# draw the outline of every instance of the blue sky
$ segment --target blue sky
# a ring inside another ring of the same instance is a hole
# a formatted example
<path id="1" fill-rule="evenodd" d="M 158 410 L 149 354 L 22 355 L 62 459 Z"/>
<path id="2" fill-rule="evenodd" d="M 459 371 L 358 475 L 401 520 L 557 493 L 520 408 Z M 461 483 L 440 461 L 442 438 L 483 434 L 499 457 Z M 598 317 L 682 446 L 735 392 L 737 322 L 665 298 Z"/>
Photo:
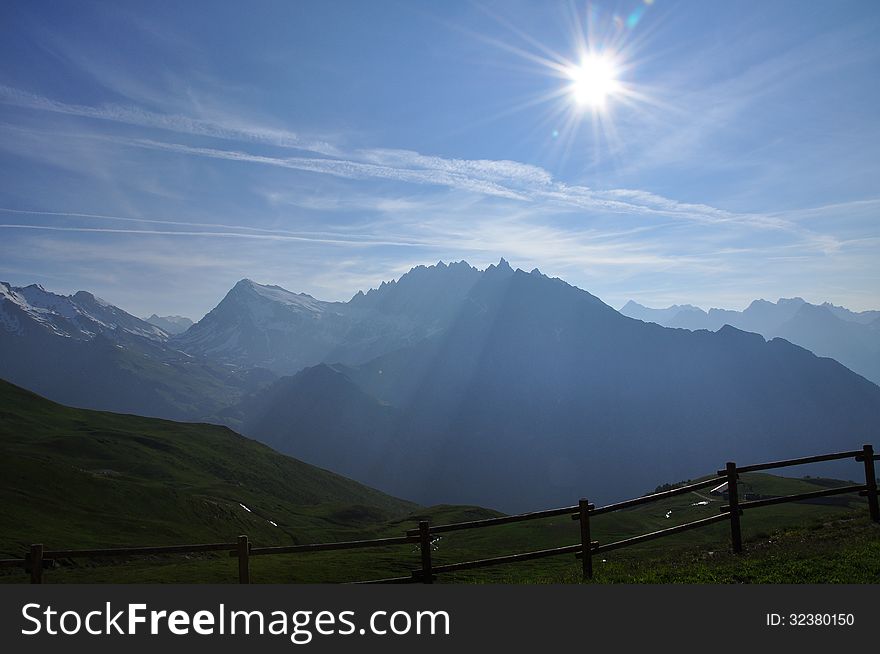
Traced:
<path id="1" fill-rule="evenodd" d="M 85 288 L 138 315 L 179 313 L 199 319 L 241 277 L 342 300 L 420 264 L 464 259 L 480 268 L 505 256 L 514 266 L 562 277 L 618 307 L 631 298 L 653 306 L 681 302 L 740 309 L 753 299 L 798 295 L 860 309 L 880 308 L 880 39 L 880 3 L 627 0 L 623 2 L 438 2 L 76 3 L 4 2 L 0 8 L 0 279 L 67 292 Z M 612 62 L 617 82 L 600 110 L 574 101 L 568 67 L 581 61 L 586 49 Z"/>

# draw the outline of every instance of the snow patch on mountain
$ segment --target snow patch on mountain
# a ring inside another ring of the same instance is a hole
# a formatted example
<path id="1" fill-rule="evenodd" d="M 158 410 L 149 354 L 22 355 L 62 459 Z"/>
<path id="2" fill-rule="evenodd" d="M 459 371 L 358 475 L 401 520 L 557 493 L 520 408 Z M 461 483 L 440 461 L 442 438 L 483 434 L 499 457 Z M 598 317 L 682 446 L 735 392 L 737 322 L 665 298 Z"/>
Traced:
<path id="1" fill-rule="evenodd" d="M 22 320 L 29 320 L 56 335 L 83 340 L 90 340 L 99 334 L 127 333 L 158 342 L 167 342 L 168 334 L 160 328 L 139 319 L 90 293 L 81 291 L 69 296 L 55 294 L 36 284 L 19 288 L 0 281 L 0 311 L 2 323 L 6 331 L 20 334 L 23 328 Z"/>
<path id="2" fill-rule="evenodd" d="M 481 274 L 465 262 L 448 264 L 440 262 L 433 266 L 417 266 L 396 281 L 384 282 L 365 293 L 359 292 L 348 302 L 321 301 L 305 293 L 294 293 L 279 286 L 259 284 L 249 279 L 240 280 L 215 308 L 185 333 L 175 338 L 174 342 L 183 350 L 237 365 L 265 367 L 276 372 L 290 374 L 305 367 L 326 361 L 353 364 L 408 346 L 441 331 L 457 313 L 462 300 Z"/>
<path id="3" fill-rule="evenodd" d="M 308 294 L 291 292 L 279 286 L 273 285 L 261 285 L 249 280 L 242 281 L 249 286 L 251 290 L 259 296 L 268 300 L 274 302 L 287 306 L 297 308 L 314 313 L 321 313 L 325 311 L 330 303 L 318 300 Z"/>

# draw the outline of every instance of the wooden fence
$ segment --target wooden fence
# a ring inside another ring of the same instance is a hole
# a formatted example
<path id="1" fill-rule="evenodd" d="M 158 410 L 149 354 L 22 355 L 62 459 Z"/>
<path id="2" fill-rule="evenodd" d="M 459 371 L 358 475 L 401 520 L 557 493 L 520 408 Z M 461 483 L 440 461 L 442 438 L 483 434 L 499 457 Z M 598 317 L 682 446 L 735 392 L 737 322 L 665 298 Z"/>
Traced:
<path id="1" fill-rule="evenodd" d="M 239 583 L 250 583 L 250 558 L 257 556 L 381 547 L 419 543 L 421 567 L 408 576 L 374 580 L 359 583 L 431 583 L 441 574 L 569 554 L 581 559 L 584 579 L 592 577 L 592 557 L 597 554 L 622 548 L 724 521 L 729 521 L 732 551 L 742 552 L 741 519 L 744 511 L 770 505 L 848 493 L 858 493 L 866 498 L 871 520 L 880 523 L 880 511 L 874 461 L 880 459 L 871 445 L 864 445 L 862 449 L 744 466 L 729 462 L 711 478 L 669 490 L 599 507 L 581 498 L 578 505 L 515 515 L 442 525 L 432 525 L 427 521 L 420 521 L 417 529 L 407 531 L 405 536 L 353 541 L 264 547 L 253 547 L 245 535 L 239 536 L 237 542 L 187 545 L 79 550 L 46 550 L 42 544 L 34 544 L 22 559 L 0 559 L 0 567 L 20 567 L 30 574 L 31 583 L 42 583 L 44 570 L 56 559 L 91 558 L 214 552 L 229 552 L 231 557 L 237 558 Z M 462 530 L 483 528 L 565 515 L 580 522 L 580 542 L 566 546 L 442 565 L 432 565 L 432 535 Z M 721 514 L 609 543 L 600 543 L 591 539 L 591 519 L 596 516 L 633 507 L 704 488 L 727 483 L 728 504 L 721 507 Z M 864 464 L 865 483 L 779 497 L 740 501 L 738 485 L 739 474 L 841 459 L 853 459 Z"/>

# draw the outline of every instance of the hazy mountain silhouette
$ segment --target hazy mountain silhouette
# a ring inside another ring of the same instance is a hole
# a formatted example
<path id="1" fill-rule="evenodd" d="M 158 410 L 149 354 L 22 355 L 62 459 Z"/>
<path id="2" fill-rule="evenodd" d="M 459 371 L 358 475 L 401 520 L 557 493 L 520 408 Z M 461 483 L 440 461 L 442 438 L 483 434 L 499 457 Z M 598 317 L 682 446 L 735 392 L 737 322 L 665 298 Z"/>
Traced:
<path id="1" fill-rule="evenodd" d="M 219 365 L 181 352 L 170 346 L 168 333 L 84 291 L 68 296 L 53 294 L 38 286 L 19 288 L 0 282 L 0 377 L 59 402 L 81 407 L 176 419 L 210 419 L 228 405 L 275 378 L 265 370 L 233 372 Z"/>
<path id="2" fill-rule="evenodd" d="M 293 373 L 305 367 L 322 362 L 360 363 L 418 341 L 445 328 L 465 295 L 479 276 L 478 271 L 464 262 L 448 265 L 441 263 L 431 267 L 419 266 L 395 281 L 383 284 L 367 293 L 359 292 L 348 302 L 324 302 L 305 294 L 294 293 L 277 286 L 262 285 L 246 279 L 239 281 L 219 304 L 185 333 L 174 339 L 175 345 L 190 353 L 245 367 L 262 366 L 280 373 Z"/>
<path id="3" fill-rule="evenodd" d="M 716 332 L 669 329 L 625 317 L 589 293 L 536 272 L 513 271 L 504 261 L 483 272 L 460 303 L 448 328 L 420 342 L 354 367 L 320 367 L 280 381 L 252 401 L 245 411 L 244 432 L 311 463 L 334 469 L 381 489 L 425 503 L 460 502 L 517 510 L 571 503 L 584 494 L 597 500 L 633 495 L 664 481 L 713 471 L 730 458 L 743 462 L 854 447 L 872 436 L 880 414 L 880 388 L 838 364 L 781 339 L 772 340 L 728 326 Z"/>
<path id="4" fill-rule="evenodd" d="M 147 322 L 158 327 L 170 335 L 176 335 L 184 332 L 193 325 L 193 321 L 186 317 L 174 315 L 170 316 L 159 316 L 154 313 L 150 317 L 143 319 Z"/>
<path id="5" fill-rule="evenodd" d="M 880 388 L 831 359 L 821 358 L 779 337 L 767 342 L 761 335 L 725 325 L 716 331 L 672 329 L 624 316 L 585 291 L 539 273 L 514 270 L 504 261 L 481 272 L 464 263 L 415 268 L 399 280 L 356 295 L 348 303 L 328 302 L 248 280 L 239 281 L 211 313 L 177 337 L 85 292 L 61 297 L 38 287 L 16 288 L 0 283 L 0 376 L 65 404 L 171 418 L 223 421 L 290 454 L 398 495 L 425 503 L 460 502 L 517 510 L 571 502 L 584 494 L 597 501 L 628 496 L 664 482 L 713 471 L 730 457 L 743 462 L 854 447 L 871 438 L 880 415 Z M 727 321 L 813 343 L 816 350 L 835 347 L 839 358 L 861 362 L 879 322 L 831 305 L 815 306 L 795 299 L 776 303 L 757 301 L 744 312 L 703 311 L 687 306 L 662 314 L 667 322 Z M 262 365 L 296 373 L 278 380 Z"/>
<path id="6" fill-rule="evenodd" d="M 780 337 L 806 348 L 818 355 L 831 357 L 874 382 L 880 384 L 880 312 L 868 311 L 857 313 L 828 303 L 813 305 L 800 298 L 781 299 L 774 303 L 763 300 L 755 300 L 743 312 L 713 309 L 706 312 L 696 307 L 674 305 L 666 309 L 650 309 L 630 300 L 621 310 L 624 315 L 670 327 L 717 330 L 726 324 L 770 338 Z"/>

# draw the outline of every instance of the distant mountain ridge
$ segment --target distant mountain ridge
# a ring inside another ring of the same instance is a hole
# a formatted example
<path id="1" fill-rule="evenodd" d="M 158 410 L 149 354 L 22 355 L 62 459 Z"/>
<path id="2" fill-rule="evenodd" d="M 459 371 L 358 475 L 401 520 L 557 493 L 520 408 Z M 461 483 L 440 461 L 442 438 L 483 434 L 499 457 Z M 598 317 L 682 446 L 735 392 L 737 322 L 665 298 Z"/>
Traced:
<path id="1" fill-rule="evenodd" d="M 302 293 L 294 293 L 278 286 L 262 285 L 247 279 L 239 281 L 213 310 L 174 340 L 176 346 L 189 353 L 240 366 L 261 366 L 279 373 L 290 374 L 309 366 L 324 362 L 360 363 L 418 341 L 440 331 L 449 323 L 461 300 L 479 276 L 478 270 L 463 262 L 447 265 L 441 262 L 435 266 L 414 268 L 396 281 L 382 284 L 366 293 L 359 292 L 348 302 L 325 302 Z"/>
<path id="2" fill-rule="evenodd" d="M 37 285 L 15 287 L 0 281 L 0 377 L 59 402 L 86 408 L 114 411 L 181 420 L 220 420 L 218 413 L 275 377 L 266 370 L 232 371 L 211 361 L 185 353 L 174 347 L 167 332 L 83 291 L 67 296 L 52 293 Z"/>
<path id="3" fill-rule="evenodd" d="M 13 333 L 30 328 L 43 329 L 50 333 L 80 340 L 88 340 L 98 335 L 125 333 L 158 342 L 168 341 L 169 333 L 148 322 L 139 319 L 87 292 L 81 291 L 69 296 L 59 295 L 45 290 L 42 286 L 35 284 L 24 287 L 14 287 L 5 282 L 0 282 L 0 328 Z"/>
<path id="4" fill-rule="evenodd" d="M 474 503 L 504 510 L 528 510 L 570 502 L 584 494 L 597 501 L 620 499 L 671 478 L 684 478 L 695 470 L 713 471 L 729 457 L 745 462 L 856 446 L 871 435 L 880 417 L 880 388 L 829 359 L 822 359 L 782 339 L 771 340 L 728 326 L 716 332 L 672 330 L 626 317 L 588 293 L 535 271 L 512 270 L 504 261 L 483 271 L 461 301 L 448 328 L 407 347 L 354 366 L 322 364 L 276 382 L 243 405 L 243 431 L 277 448 L 389 492 L 423 502 Z"/>
<path id="5" fill-rule="evenodd" d="M 880 384 L 880 311 L 854 312 L 827 302 L 817 305 L 808 303 L 800 297 L 780 299 L 775 303 L 764 300 L 754 300 L 743 312 L 710 308 L 708 312 L 690 305 L 676 305 L 663 309 L 652 309 L 630 300 L 620 310 L 623 315 L 669 327 L 691 329 L 705 329 L 716 331 L 726 324 L 770 338 L 779 337 L 806 348 L 818 355 L 832 357 L 875 383 Z"/>
<path id="6" fill-rule="evenodd" d="M 66 404 L 176 419 L 222 422 L 281 451 L 391 493 L 428 504 L 454 502 L 514 510 L 544 508 L 589 493 L 592 500 L 621 498 L 704 469 L 710 472 L 730 456 L 744 462 L 858 446 L 880 421 L 880 388 L 841 365 L 780 338 L 770 339 L 745 330 L 767 324 L 782 335 L 797 321 L 808 321 L 811 338 L 837 337 L 840 322 L 852 329 L 854 347 L 862 347 L 857 335 L 874 327 L 869 317 L 836 307 L 809 305 L 798 299 L 779 303 L 754 302 L 747 312 L 706 312 L 686 304 L 664 314 L 662 320 L 741 320 L 741 328 L 726 325 L 716 331 L 671 329 L 624 316 L 589 293 L 537 271 L 514 270 L 505 259 L 480 271 L 464 262 L 417 267 L 401 277 L 344 302 L 330 302 L 245 279 L 237 283 L 204 319 L 174 336 L 89 295 L 44 297 L 46 290 L 3 287 L 0 302 L 0 376 Z"/>
<path id="7" fill-rule="evenodd" d="M 194 324 L 192 320 L 186 317 L 174 315 L 170 316 L 159 316 L 154 313 L 150 317 L 143 319 L 147 322 L 158 327 L 170 335 L 176 335 L 184 332 Z"/>

